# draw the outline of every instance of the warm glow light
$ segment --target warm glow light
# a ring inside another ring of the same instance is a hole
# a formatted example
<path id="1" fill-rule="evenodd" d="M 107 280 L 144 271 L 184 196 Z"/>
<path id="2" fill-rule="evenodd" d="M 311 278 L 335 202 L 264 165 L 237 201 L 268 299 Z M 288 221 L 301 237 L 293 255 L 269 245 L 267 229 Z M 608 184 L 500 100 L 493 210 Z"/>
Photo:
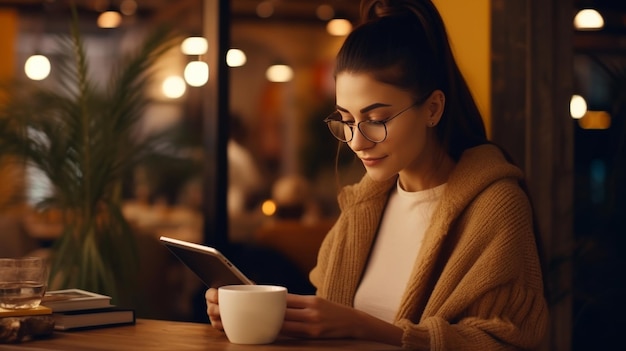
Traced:
<path id="1" fill-rule="evenodd" d="M 329 34 L 335 36 L 344 36 L 349 34 L 352 29 L 352 26 L 349 20 L 343 19 L 333 19 L 327 23 L 326 29 Z"/>
<path id="2" fill-rule="evenodd" d="M 191 86 L 198 87 L 205 85 L 207 83 L 209 76 L 209 67 L 207 63 L 203 61 L 192 61 L 187 64 L 184 71 L 184 78 L 187 83 Z"/>
<path id="3" fill-rule="evenodd" d="M 271 1 L 263 1 L 257 5 L 256 10 L 257 15 L 262 18 L 267 18 L 271 16 L 274 12 L 274 6 Z"/>
<path id="4" fill-rule="evenodd" d="M 600 130 L 607 129 L 611 126 L 611 117 L 609 113 L 605 111 L 587 111 L 583 118 L 579 119 L 578 122 L 580 127 L 587 130 L 592 129 Z"/>
<path id="5" fill-rule="evenodd" d="M 319 19 L 325 21 L 332 19 L 335 14 L 333 7 L 327 4 L 323 4 L 319 6 L 318 6 L 316 10 L 316 14 Z"/>
<path id="6" fill-rule="evenodd" d="M 238 49 L 229 49 L 226 56 L 226 62 L 229 67 L 238 67 L 243 66 L 247 62 L 247 58 L 245 54 L 242 50 Z"/>
<path id="7" fill-rule="evenodd" d="M 162 88 L 163 93 L 166 97 L 171 99 L 175 99 L 179 98 L 185 94 L 186 88 L 185 81 L 179 76 L 169 76 L 163 81 Z"/>
<path id="8" fill-rule="evenodd" d="M 121 14 L 115 11 L 107 11 L 102 13 L 98 16 L 97 23 L 100 28 L 114 28 L 118 27 L 121 23 L 122 19 Z"/>
<path id="9" fill-rule="evenodd" d="M 573 95 L 570 102 L 570 111 L 571 117 L 575 119 L 579 119 L 583 117 L 587 111 L 587 104 L 585 100 L 582 96 L 578 95 Z"/>
<path id="10" fill-rule="evenodd" d="M 584 9 L 579 11 L 575 17 L 574 21 L 574 25 L 576 29 L 583 30 L 597 30 L 603 28 L 604 24 L 604 20 L 601 14 L 597 11 L 593 9 Z"/>
<path id="11" fill-rule="evenodd" d="M 277 209 L 277 207 L 274 201 L 270 200 L 267 200 L 262 203 L 261 208 L 262 213 L 266 216 L 271 216 L 275 214 Z"/>
<path id="12" fill-rule="evenodd" d="M 293 77 L 293 72 L 292 68 L 286 65 L 274 65 L 269 67 L 266 71 L 266 77 L 269 81 L 274 82 L 286 82 L 290 81 Z"/>
<path id="13" fill-rule="evenodd" d="M 115 28 L 119 27 L 122 22 L 122 16 L 119 12 L 113 11 L 108 11 L 101 13 L 98 17 L 98 27 L 103 28 Z"/>
<path id="14" fill-rule="evenodd" d="M 206 39 L 202 37 L 189 37 L 182 41 L 181 50 L 184 54 L 189 55 L 201 55 L 205 54 L 208 50 L 208 43 Z"/>
<path id="15" fill-rule="evenodd" d="M 123 0 L 120 4 L 120 10 L 123 14 L 127 16 L 131 16 L 135 14 L 138 6 L 136 1 L 134 0 Z"/>
<path id="16" fill-rule="evenodd" d="M 26 60 L 24 68 L 26 76 L 33 80 L 42 80 L 47 78 L 51 70 L 51 66 L 50 62 L 46 56 L 40 55 L 32 55 Z"/>

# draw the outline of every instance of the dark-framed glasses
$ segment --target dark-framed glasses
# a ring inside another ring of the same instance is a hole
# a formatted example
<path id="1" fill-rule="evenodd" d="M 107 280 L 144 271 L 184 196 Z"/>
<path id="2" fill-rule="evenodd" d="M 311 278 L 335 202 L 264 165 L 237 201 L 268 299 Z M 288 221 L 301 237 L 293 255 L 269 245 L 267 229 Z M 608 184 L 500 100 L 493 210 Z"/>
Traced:
<path id="1" fill-rule="evenodd" d="M 332 135 L 341 142 L 349 142 L 353 139 L 355 127 L 359 130 L 362 135 L 368 140 L 375 143 L 379 143 L 385 141 L 387 136 L 387 128 L 386 124 L 403 113 L 419 104 L 421 102 L 418 100 L 394 115 L 383 120 L 363 120 L 356 124 L 352 121 L 342 121 L 342 117 L 340 111 L 335 111 L 323 120 L 327 125 Z"/>

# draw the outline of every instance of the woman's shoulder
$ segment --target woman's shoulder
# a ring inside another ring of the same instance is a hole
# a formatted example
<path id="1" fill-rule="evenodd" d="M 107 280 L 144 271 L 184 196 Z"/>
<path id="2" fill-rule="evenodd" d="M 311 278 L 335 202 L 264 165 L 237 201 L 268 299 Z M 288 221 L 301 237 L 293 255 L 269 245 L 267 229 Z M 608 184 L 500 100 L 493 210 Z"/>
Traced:
<path id="1" fill-rule="evenodd" d="M 524 175 L 520 168 L 508 161 L 503 152 L 496 146 L 489 144 L 485 144 L 466 150 L 462 155 L 448 181 L 451 188 L 472 189 L 477 192 L 502 179 L 512 179 L 519 181 L 523 179 Z"/>
<path id="2" fill-rule="evenodd" d="M 520 183 L 523 179 L 523 173 L 519 168 L 508 161 L 498 147 L 491 145 L 482 145 L 467 150 L 463 153 L 454 170 L 448 179 L 445 199 L 446 207 L 453 212 L 460 211 L 479 198 L 493 198 L 502 195 L 506 198 L 514 194 L 514 199 L 524 195 Z"/>
<path id="3" fill-rule="evenodd" d="M 521 185 L 524 180 L 524 173 L 520 168 L 508 161 L 505 155 L 499 147 L 488 144 L 470 149 L 463 154 L 455 180 L 450 182 L 448 187 L 458 194 L 465 194 L 465 201 L 471 202 L 475 206 L 490 209 L 485 212 L 499 216 L 509 211 L 525 214 L 530 211 L 530 200 Z"/>

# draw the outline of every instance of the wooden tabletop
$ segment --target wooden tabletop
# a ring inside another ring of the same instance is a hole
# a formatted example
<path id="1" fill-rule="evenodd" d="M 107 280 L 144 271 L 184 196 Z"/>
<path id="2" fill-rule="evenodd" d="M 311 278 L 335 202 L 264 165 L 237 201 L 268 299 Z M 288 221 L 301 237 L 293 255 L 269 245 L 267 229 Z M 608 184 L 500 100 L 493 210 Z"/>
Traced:
<path id="1" fill-rule="evenodd" d="M 56 350 L 71 351 L 141 351 L 145 350 L 156 351 L 162 350 L 167 351 L 207 350 L 216 351 L 224 350 L 233 351 L 244 351 L 248 350 L 263 351 L 278 350 L 282 351 L 319 350 L 327 351 L 340 350 L 385 351 L 400 350 L 400 348 L 384 344 L 355 340 L 311 340 L 280 338 L 273 344 L 261 345 L 243 345 L 231 344 L 223 333 L 216 330 L 207 324 L 141 319 L 137 319 L 136 325 L 112 327 L 70 332 L 56 332 L 49 338 L 28 341 L 17 344 L 0 344 L 0 350 L 31 351 Z"/>

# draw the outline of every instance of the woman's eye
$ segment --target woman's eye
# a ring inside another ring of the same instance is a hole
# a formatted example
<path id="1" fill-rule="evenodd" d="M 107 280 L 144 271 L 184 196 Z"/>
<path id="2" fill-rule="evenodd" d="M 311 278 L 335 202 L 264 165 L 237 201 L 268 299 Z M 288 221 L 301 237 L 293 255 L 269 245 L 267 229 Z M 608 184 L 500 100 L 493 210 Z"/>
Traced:
<path id="1" fill-rule="evenodd" d="M 380 113 L 377 112 L 373 114 L 368 114 L 364 115 L 362 120 L 365 121 L 376 121 L 383 120 L 385 116 L 381 116 Z"/>
<path id="2" fill-rule="evenodd" d="M 371 115 L 367 116 L 367 119 L 368 121 L 377 122 L 383 121 L 389 118 L 389 116 L 385 114 L 386 115 L 375 114 L 377 115 Z"/>
<path id="3" fill-rule="evenodd" d="M 389 118 L 371 118 L 373 119 L 369 119 L 368 121 L 374 123 L 381 123 Z"/>

